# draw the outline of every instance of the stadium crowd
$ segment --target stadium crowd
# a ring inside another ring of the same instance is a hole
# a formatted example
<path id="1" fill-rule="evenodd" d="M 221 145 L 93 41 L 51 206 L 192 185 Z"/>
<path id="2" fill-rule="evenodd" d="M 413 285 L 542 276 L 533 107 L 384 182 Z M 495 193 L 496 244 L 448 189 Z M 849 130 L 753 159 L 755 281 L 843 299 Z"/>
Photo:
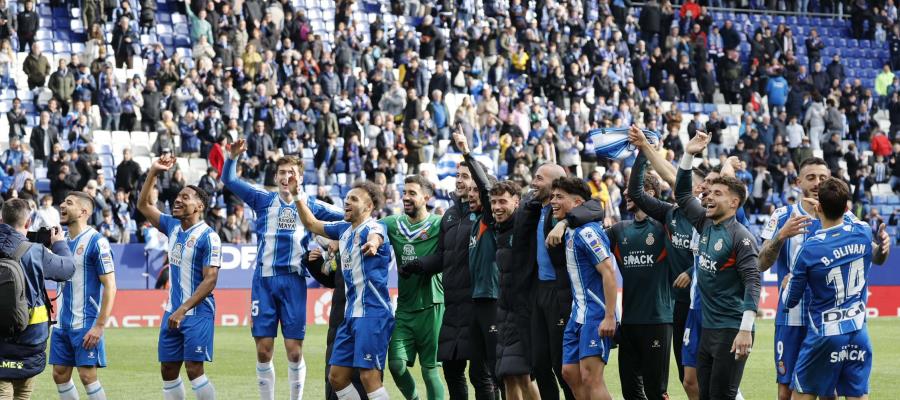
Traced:
<path id="1" fill-rule="evenodd" d="M 639 127 L 659 135 L 660 155 L 674 171 L 694 154 L 679 134 L 685 124 L 688 139 L 709 138 L 699 168 L 713 174 L 730 167 L 747 201 L 740 206 L 755 225 L 765 224 L 777 207 L 800 204 L 804 194 L 798 179 L 801 167 L 820 154 L 831 174 L 852 185 L 853 214 L 873 225 L 900 226 L 900 209 L 883 216 L 873 202 L 872 188 L 886 184 L 895 195 L 900 193 L 900 78 L 900 22 L 894 1 L 712 1 L 708 4 L 649 0 L 639 8 L 627 0 L 554 1 L 392 1 L 382 6 L 400 19 L 389 25 L 380 14 L 363 30 L 353 10 L 373 3 L 337 0 L 333 25 L 326 37 L 314 31 L 305 8 L 289 0 L 188 0 L 177 3 L 189 18 L 191 55 L 168 54 L 157 39 L 155 1 L 51 1 L 54 7 L 80 8 L 86 32 L 84 51 L 51 65 L 35 35 L 41 21 L 31 0 L 8 5 L 0 0 L 0 66 L 3 89 L 53 93 L 31 124 L 19 98 L 8 112 L 9 148 L 0 153 L 0 189 L 4 198 L 32 201 L 32 229 L 60 226 L 59 208 L 73 192 L 84 192 L 93 202 L 87 223 L 113 243 L 139 241 L 159 245 L 179 224 L 168 215 L 200 209 L 210 230 L 203 239 L 213 249 L 217 233 L 225 243 L 257 243 L 257 209 L 265 210 L 255 189 L 234 183 L 244 179 L 295 201 L 305 228 L 344 244 L 343 229 L 314 219 L 328 213 L 286 190 L 281 175 L 294 157 L 304 160 L 301 184 L 316 185 L 314 199 L 332 205 L 352 186 L 350 212 L 374 207 L 377 218 L 402 213 L 400 181 L 422 189 L 441 183 L 435 165 L 449 153 L 467 154 L 460 166 L 474 183 L 471 188 L 438 191 L 430 210 L 439 215 L 460 207 L 448 201 L 467 195 L 470 208 L 495 209 L 493 195 L 519 198 L 523 187 L 540 187 L 547 202 L 551 185 L 539 167 L 557 163 L 563 176 L 581 178 L 553 182 L 553 189 L 577 196 L 584 180 L 597 207 L 591 216 L 609 228 L 640 214 L 625 194 L 636 157 L 600 158 L 592 137 L 598 129 Z M 852 36 L 890 48 L 890 59 L 872 82 L 849 78 L 839 54 L 827 60 L 820 56 L 826 44 L 814 28 L 802 37 L 785 24 L 714 23 L 707 6 L 850 14 Z M 93 137 L 96 131 L 156 131 L 149 154 L 160 159 L 147 171 L 126 148 L 111 180 L 103 171 L 102 154 Z M 485 366 L 470 377 L 479 398 L 491 398 L 499 386 L 490 367 L 494 354 L 487 321 L 476 321 L 486 352 L 471 355 Z M 735 142 L 728 140 L 729 121 L 717 111 L 685 113 L 679 103 L 722 103 L 742 105 Z M 570 370 L 547 367 L 537 381 L 552 381 L 580 395 L 598 387 Z M 689 206 L 686 189 L 679 198 L 673 180 L 648 178 L 648 190 L 664 201 Z M 445 359 L 444 370 L 451 398 L 465 392 L 464 366 Z M 174 157 L 206 159 L 209 166 L 197 182 L 188 182 Z M 271 345 L 258 340 L 258 375 L 271 365 Z M 512 301 L 498 288 L 485 288 L 482 297 L 465 294 L 466 300 Z M 205 204 L 184 206 L 184 188 L 202 190 Z M 12 82 L 10 69 L 22 55 L 27 82 Z M 422 274 L 436 262 L 403 263 L 404 274 Z M 340 381 L 346 399 L 352 373 L 332 370 L 332 385 Z M 528 399 L 538 387 L 514 380 L 504 382 Z M 37 191 L 36 166 L 46 171 L 50 193 Z M 503 223 L 486 212 L 478 221 L 487 233 Z M 144 65 L 145 70 L 119 81 L 114 71 Z M 412 379 L 403 365 L 389 364 L 403 391 L 402 377 Z M 519 325 L 517 310 L 507 309 L 506 330 Z M 486 170 L 470 156 L 468 146 L 491 161 Z M 365 253 L 389 244 L 383 232 L 381 241 L 369 239 Z M 477 247 L 476 254 L 495 258 L 503 249 Z M 554 256 L 533 249 L 538 265 Z M 884 110 L 890 123 L 882 127 L 875 117 Z M 798 46 L 804 46 L 808 63 L 798 61 Z M 291 368 L 300 368 L 301 356 L 290 355 Z M 431 391 L 436 378 L 423 373 Z M 263 327 L 255 338 L 273 337 Z M 361 376 L 367 392 L 373 378 Z M 737 384 L 712 390 L 737 391 Z M 529 371 L 511 372 L 509 376 L 529 376 Z M 597 251 L 599 240 L 584 244 Z M 603 337 L 613 331 L 600 324 Z M 551 360 L 557 367 L 572 360 Z M 375 184 L 353 185 L 361 179 Z"/>
<path id="2" fill-rule="evenodd" d="M 312 151 L 320 197 L 329 198 L 331 184 L 347 185 L 361 176 L 381 183 L 388 195 L 387 210 L 399 209 L 394 177 L 421 169 L 441 157 L 451 130 L 462 130 L 480 151 L 491 156 L 495 169 L 526 185 L 536 166 L 554 160 L 590 182 L 613 220 L 622 213 L 621 193 L 631 164 L 597 160 L 587 139 L 592 128 L 638 125 L 663 133 L 669 160 L 678 160 L 683 150 L 677 133 L 686 122 L 689 138 L 699 129 L 713 135 L 707 156 L 713 165 L 731 154 L 743 160 L 737 173 L 750 185 L 752 196 L 746 207 L 751 214 L 765 214 L 790 200 L 798 164 L 819 149 L 835 174 L 854 184 L 858 216 L 867 218 L 868 191 L 874 184 L 889 183 L 895 191 L 900 187 L 897 134 L 900 122 L 900 79 L 891 72 L 900 60 L 900 35 L 894 2 L 819 2 L 812 10 L 828 11 L 837 6 L 868 28 L 852 34 L 887 42 L 893 59 L 872 83 L 847 79 L 839 55 L 828 61 L 817 56 L 825 44 L 813 28 L 805 39 L 793 35 L 789 26 L 714 24 L 706 8 L 690 0 L 676 9 L 670 2 L 649 1 L 637 14 L 622 1 L 511 3 L 507 9 L 493 2 L 391 3 L 391 10 L 419 24 L 386 26 L 380 17 L 363 33 L 352 18 L 351 2 L 337 2 L 333 41 L 314 33 L 304 11 L 288 1 L 193 1 L 188 4 L 193 59 L 165 53 L 159 42 L 140 43 L 139 32 L 153 32 L 154 1 L 60 2 L 82 7 L 88 38 L 83 52 L 52 67 L 33 40 L 38 18 L 32 1 L 19 2 L 18 10 L 1 5 L 0 59 L 9 68 L 16 49 L 28 52 L 24 64 L 29 90 L 49 89 L 54 95 L 41 113 L 27 143 L 21 140 L 28 120 L 17 99 L 8 114 L 11 146 L 0 155 L 3 198 L 19 197 L 58 205 L 70 190 L 88 189 L 98 202 L 93 223 L 110 225 L 109 234 L 115 241 L 128 241 L 143 221 L 134 211 L 135 192 L 145 172 L 126 154 L 111 183 L 101 172 L 97 146 L 91 146 L 94 129 L 158 131 L 151 153 L 208 158 L 213 166 L 199 183 L 221 207 L 211 208 L 208 220 L 235 244 L 253 239 L 241 201 L 217 182 L 223 145 L 239 138 L 248 139 L 248 149 L 239 166 L 240 176 L 266 186 L 273 186 L 273 159 Z M 720 92 L 726 102 L 745 105 L 735 146 L 723 148 L 724 119 L 716 113 L 688 115 L 677 108 L 677 102 L 712 102 Z M 165 210 L 185 180 L 177 168 L 159 179 L 158 205 Z M 112 69 L 131 66 L 132 57 L 144 57 L 147 69 L 122 83 L 113 79 Z M 40 199 L 33 166 L 45 166 L 51 183 L 50 200 Z M 892 127 L 883 130 L 873 116 L 881 109 L 887 109 Z M 810 65 L 800 65 L 795 56 L 797 46 L 805 46 Z M 446 98 L 465 96 L 451 115 Z M 92 120 L 90 107 L 99 106 L 101 121 Z M 750 54 L 740 54 L 743 39 L 750 40 Z M 806 9 L 808 2 L 788 2 L 787 6 Z M 785 7 L 784 2 L 768 2 L 768 7 Z M 764 2 L 750 2 L 749 7 L 765 7 Z M 112 29 L 111 41 L 102 34 Z"/>

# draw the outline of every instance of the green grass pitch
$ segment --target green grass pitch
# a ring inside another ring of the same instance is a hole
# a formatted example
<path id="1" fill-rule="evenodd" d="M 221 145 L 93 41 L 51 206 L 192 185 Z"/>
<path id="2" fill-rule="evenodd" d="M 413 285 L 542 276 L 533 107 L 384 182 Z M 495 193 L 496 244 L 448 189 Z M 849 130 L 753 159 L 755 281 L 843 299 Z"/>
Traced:
<path id="1" fill-rule="evenodd" d="M 100 371 L 100 378 L 109 398 L 126 398 L 130 400 L 161 399 L 161 383 L 156 353 L 157 328 L 140 329 L 107 329 L 106 334 L 109 367 Z M 216 328 L 214 362 L 207 365 L 207 374 L 215 386 L 219 399 L 257 399 L 255 372 L 255 348 L 247 327 L 235 328 Z M 900 369 L 900 347 L 894 335 L 900 330 L 900 319 L 883 318 L 869 320 L 869 331 L 874 347 L 874 365 L 870 383 L 872 399 L 890 399 L 900 391 L 900 379 L 896 379 L 896 371 Z M 769 320 L 759 322 L 754 350 L 746 368 L 741 386 L 742 392 L 747 399 L 771 399 L 776 397 L 773 357 L 773 322 Z M 322 399 L 324 391 L 325 341 L 326 326 L 309 326 L 304 350 L 308 369 L 305 393 L 306 399 Z M 277 399 L 287 399 L 287 367 L 280 341 L 276 341 Z M 56 391 L 49 368 L 37 378 L 34 399 L 56 399 Z M 616 359 L 618 354 L 614 351 L 604 375 L 614 398 L 621 398 Z M 670 372 L 669 395 L 674 399 L 686 398 L 679 382 L 673 356 Z M 402 399 L 386 370 L 385 382 L 391 398 Z M 424 398 L 425 390 L 415 366 L 419 392 Z M 76 384 L 83 398 L 87 398 L 75 374 Z M 187 398 L 194 398 L 187 384 Z M 474 397 L 470 387 L 470 398 Z"/>

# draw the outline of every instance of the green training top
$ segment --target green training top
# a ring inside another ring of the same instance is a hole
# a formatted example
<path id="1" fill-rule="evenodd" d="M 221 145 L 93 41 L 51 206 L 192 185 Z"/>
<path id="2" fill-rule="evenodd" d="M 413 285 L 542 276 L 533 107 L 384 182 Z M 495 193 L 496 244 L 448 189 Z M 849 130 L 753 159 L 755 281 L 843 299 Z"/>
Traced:
<path id="1" fill-rule="evenodd" d="M 616 259 L 622 278 L 622 324 L 656 324 L 673 323 L 673 300 L 670 289 L 669 270 L 666 252 L 666 237 L 662 224 L 648 217 L 641 221 L 636 220 L 619 222 L 606 231 L 612 245 L 612 251 Z"/>
<path id="2" fill-rule="evenodd" d="M 423 220 L 416 224 L 412 224 L 406 214 L 386 216 L 382 221 L 385 225 L 399 266 L 427 255 L 433 254 L 438 246 L 441 216 L 431 214 Z M 407 278 L 398 277 L 398 300 L 397 311 L 416 311 L 428 308 L 436 304 L 444 304 L 444 292 L 442 282 L 442 274 L 433 275 L 414 274 Z"/>

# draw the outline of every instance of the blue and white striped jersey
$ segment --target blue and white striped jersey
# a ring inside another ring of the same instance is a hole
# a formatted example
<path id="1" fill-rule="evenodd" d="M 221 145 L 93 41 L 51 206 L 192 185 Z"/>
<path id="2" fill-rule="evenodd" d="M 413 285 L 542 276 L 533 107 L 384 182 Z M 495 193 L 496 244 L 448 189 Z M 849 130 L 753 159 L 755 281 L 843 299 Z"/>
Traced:
<path id="1" fill-rule="evenodd" d="M 571 316 L 577 323 L 584 324 L 590 319 L 602 319 L 606 316 L 605 299 L 602 277 L 595 267 L 599 264 L 610 257 L 610 245 L 609 240 L 602 226 L 596 222 L 591 222 L 575 229 L 567 229 L 566 236 L 566 256 L 567 270 L 571 283 L 573 300 Z"/>
<path id="2" fill-rule="evenodd" d="M 302 256 L 307 250 L 311 237 L 299 219 L 295 203 L 286 203 L 279 197 L 278 193 L 261 190 L 236 177 L 236 163 L 229 158 L 225 162 L 222 179 L 227 188 L 233 192 L 252 208 L 256 214 L 256 230 L 258 242 L 255 276 L 266 277 L 296 273 L 301 263 Z M 343 219 L 343 210 L 332 205 L 307 197 L 307 205 L 318 220 L 326 221 L 339 221 Z"/>
<path id="3" fill-rule="evenodd" d="M 327 237 L 333 240 L 339 240 L 340 264 L 345 283 L 346 293 L 346 303 L 345 318 L 349 318 L 392 315 L 391 301 L 388 289 L 388 280 L 389 270 L 396 267 L 396 261 L 385 226 L 378 221 L 371 218 L 354 228 L 350 222 L 342 221 L 325 223 L 325 232 Z M 373 233 L 381 235 L 383 242 L 375 256 L 364 256 L 361 248 L 367 241 L 368 236 Z"/>
<path id="4" fill-rule="evenodd" d="M 782 295 L 786 307 L 794 307 L 806 294 L 808 301 L 808 310 L 806 315 L 811 333 L 821 336 L 834 336 L 858 331 L 864 327 L 866 319 L 866 305 L 868 294 L 867 278 L 871 267 L 873 252 L 873 233 L 870 226 L 864 222 L 857 221 L 851 222 L 844 221 L 841 225 L 818 231 L 802 245 L 797 254 L 791 278 Z"/>
<path id="5" fill-rule="evenodd" d="M 61 305 L 58 316 L 60 328 L 68 330 L 76 330 L 93 327 L 99 312 L 101 301 L 101 284 L 99 276 L 114 272 L 114 265 L 110 245 L 105 237 L 91 227 L 88 227 L 73 239 L 66 238 L 75 263 L 75 272 L 71 279 L 61 284 L 60 297 L 57 303 Z"/>
<path id="6" fill-rule="evenodd" d="M 807 233 L 803 235 L 797 235 L 785 241 L 774 266 L 777 277 L 777 284 L 781 285 L 782 280 L 793 270 L 793 263 L 803 243 L 822 227 L 820 221 L 807 212 L 798 203 L 775 210 L 760 235 L 765 241 L 775 238 L 790 218 L 796 215 L 810 216 L 812 218 L 810 226 L 806 228 Z M 796 307 L 785 309 L 783 300 L 778 302 L 775 325 L 802 326 L 807 326 L 806 313 L 807 301 L 802 298 Z M 844 222 L 851 222 L 856 219 L 854 215 L 848 211 L 844 218 Z"/>
<path id="7" fill-rule="evenodd" d="M 175 310 L 194 293 L 203 279 L 203 271 L 206 266 L 221 267 L 221 242 L 217 233 L 202 220 L 185 231 L 181 226 L 181 222 L 168 214 L 162 214 L 160 218 L 160 230 L 168 236 L 168 242 L 170 287 L 168 300 L 166 306 L 166 312 L 171 312 Z M 213 294 L 211 292 L 208 297 L 186 313 L 189 317 L 191 315 L 215 317 L 215 306 Z"/>

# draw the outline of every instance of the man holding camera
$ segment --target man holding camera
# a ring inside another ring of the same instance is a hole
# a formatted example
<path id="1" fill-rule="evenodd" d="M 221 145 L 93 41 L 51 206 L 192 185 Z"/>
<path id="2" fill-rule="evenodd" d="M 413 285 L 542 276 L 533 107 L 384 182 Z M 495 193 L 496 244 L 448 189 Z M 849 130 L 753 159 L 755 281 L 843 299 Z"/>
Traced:
<path id="1" fill-rule="evenodd" d="M 4 203 L 0 215 L 0 277 L 3 283 L 0 293 L 0 307 L 12 313 L 0 322 L 0 400 L 22 400 L 30 398 L 33 384 L 33 378 L 44 370 L 46 363 L 46 344 L 49 336 L 50 304 L 43 281 L 48 279 L 60 282 L 68 280 L 74 275 L 75 267 L 70 251 L 61 229 L 54 226 L 50 231 L 50 248 L 28 243 L 26 236 L 31 211 L 26 200 L 12 199 Z M 21 269 L 17 271 L 14 263 L 20 263 Z"/>

